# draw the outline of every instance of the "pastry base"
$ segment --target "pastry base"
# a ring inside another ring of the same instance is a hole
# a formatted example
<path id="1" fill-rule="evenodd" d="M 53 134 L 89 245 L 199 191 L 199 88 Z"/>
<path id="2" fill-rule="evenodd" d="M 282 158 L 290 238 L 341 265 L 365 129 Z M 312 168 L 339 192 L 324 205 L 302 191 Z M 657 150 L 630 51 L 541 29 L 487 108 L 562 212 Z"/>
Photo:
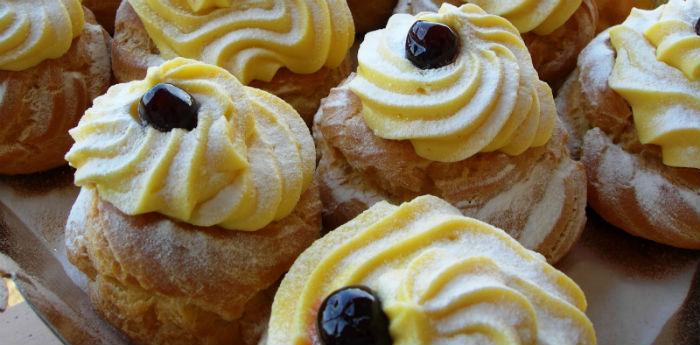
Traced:
<path id="1" fill-rule="evenodd" d="M 110 41 L 109 35 L 97 24 L 91 12 L 85 8 L 86 23 L 82 34 L 73 41 L 70 50 L 60 58 L 47 60 L 34 67 L 18 72 L 0 71 L 0 173 L 9 175 L 35 173 L 65 165 L 64 156 L 74 142 L 67 131 L 76 126 L 84 111 L 90 107 L 93 99 L 104 93 L 109 86 L 111 77 L 109 49 Z"/>
<path id="2" fill-rule="evenodd" d="M 583 166 L 570 158 L 566 145 L 567 133 L 559 126 L 548 144 L 544 147 L 530 149 L 520 156 L 513 157 L 500 153 L 480 154 L 458 163 L 441 163 L 429 161 L 417 156 L 410 142 L 385 140 L 375 136 L 365 123 L 361 114 L 362 106 L 359 97 L 346 88 L 340 87 L 332 90 L 330 96 L 323 101 L 315 120 L 315 136 L 320 159 L 317 171 L 324 208 L 324 223 L 329 230 L 346 222 L 378 201 L 386 199 L 396 204 L 410 200 L 419 195 L 431 194 L 449 201 L 466 215 L 482 220 L 503 229 L 526 246 L 543 254 L 551 262 L 556 262 L 566 254 L 580 235 L 585 223 L 586 179 Z"/>
<path id="3" fill-rule="evenodd" d="M 580 156 L 587 170 L 589 201 L 591 207 L 607 221 L 636 236 L 679 248 L 700 249 L 700 169 L 668 167 L 662 163 L 660 148 L 654 145 L 644 145 L 639 142 L 633 120 L 631 108 L 625 100 L 608 86 L 608 79 L 612 72 L 615 60 L 615 54 L 607 32 L 603 32 L 582 52 L 577 68 L 562 88 L 556 100 L 558 112 L 572 135 L 571 148 L 576 156 Z"/>
<path id="4" fill-rule="evenodd" d="M 265 328 L 277 281 L 291 265 L 296 257 L 319 236 L 321 225 L 321 206 L 317 188 L 314 183 L 302 196 L 293 213 L 285 218 L 255 232 L 232 231 L 214 227 L 202 228 L 175 221 L 155 213 L 136 216 L 125 215 L 110 204 L 99 199 L 95 190 L 83 188 L 72 209 L 66 228 L 66 244 L 69 261 L 79 268 L 88 278 L 89 295 L 94 306 L 106 319 L 136 342 L 142 344 L 211 344 L 255 345 Z"/>

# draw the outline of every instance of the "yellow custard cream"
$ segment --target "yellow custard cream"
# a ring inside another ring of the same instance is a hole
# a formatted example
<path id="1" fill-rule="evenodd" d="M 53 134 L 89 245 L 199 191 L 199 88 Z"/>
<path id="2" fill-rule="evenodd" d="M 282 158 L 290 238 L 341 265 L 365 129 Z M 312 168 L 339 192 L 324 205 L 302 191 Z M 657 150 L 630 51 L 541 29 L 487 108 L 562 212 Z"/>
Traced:
<path id="1" fill-rule="evenodd" d="M 2 0 L 0 4 L 0 70 L 13 71 L 21 71 L 35 66 L 45 60 L 58 58 L 64 55 L 71 48 L 72 40 L 82 32 L 84 24 L 84 14 L 80 0 Z"/>
<path id="2" fill-rule="evenodd" d="M 542 256 L 526 249 L 503 231 L 480 221 L 462 216 L 460 212 L 443 200 L 430 196 L 423 196 L 397 207 L 384 202 L 379 203 L 353 220 L 330 233 L 315 243 L 300 256 L 282 282 L 274 301 L 270 323 L 267 345 L 315 345 L 320 343 L 316 334 L 316 319 L 320 303 L 334 291 L 347 286 L 362 285 L 369 287 L 378 295 L 389 321 L 389 329 L 394 345 L 507 344 L 533 345 L 538 344 L 597 344 L 592 324 L 585 314 L 586 300 L 582 291 L 571 279 L 548 264 Z"/>
<path id="3" fill-rule="evenodd" d="M 165 58 L 185 57 L 199 60 L 225 68 L 246 85 L 253 80 L 270 81 L 279 69 L 284 67 L 295 73 L 304 74 L 314 73 L 324 67 L 334 68 L 340 65 L 354 41 L 354 28 L 352 16 L 345 0 L 128 0 L 142 21 L 151 38 Z"/>
<path id="4" fill-rule="evenodd" d="M 479 6 L 489 13 L 504 17 L 514 24 L 521 33 L 533 32 L 540 35 L 546 35 L 551 33 L 566 23 L 581 5 L 582 0 L 469 0 L 469 2 Z"/>
<path id="5" fill-rule="evenodd" d="M 386 29 L 368 33 L 360 48 L 358 74 L 349 84 L 350 89 L 362 99 L 364 120 L 377 136 L 393 140 L 410 140 L 418 155 L 433 161 L 452 162 L 463 160 L 481 152 L 501 151 L 510 155 L 519 155 L 531 147 L 543 146 L 549 141 L 555 122 L 556 113 L 551 88 L 539 79 L 526 46 L 516 28 L 502 17 L 488 14 L 477 6 L 469 4 L 458 7 L 444 3 L 438 13 L 421 13 L 416 17 L 406 14 L 397 14 L 391 17 Z M 454 63 L 440 68 L 423 70 L 413 65 L 405 56 L 405 44 L 408 31 L 417 20 L 440 23 L 449 26 L 459 36 L 460 50 Z"/>
<path id="6" fill-rule="evenodd" d="M 700 16 L 700 0 L 672 0 L 653 11 L 633 10 L 628 19 L 622 24 L 613 28 L 609 32 L 612 44 L 617 53 L 616 61 L 608 84 L 632 105 L 634 122 L 640 141 L 644 144 L 655 144 L 661 146 L 664 165 L 700 169 L 700 38 L 695 32 L 695 24 Z"/>
<path id="7" fill-rule="evenodd" d="M 228 229 L 250 231 L 257 230 L 291 213 L 302 194 L 311 183 L 315 165 L 315 151 L 312 138 L 304 122 L 291 106 L 269 93 L 245 86 L 224 69 L 192 60 L 178 58 L 149 69 L 145 80 L 115 85 L 105 95 L 98 98 L 70 134 L 77 141 L 65 158 L 76 168 L 75 183 L 80 186 L 97 188 L 100 198 L 109 202 L 125 213 L 131 215 L 155 212 L 198 226 L 218 226 Z M 188 92 L 199 104 L 197 127 L 192 130 L 176 129 L 166 132 L 157 130 L 139 120 L 138 104 L 144 93 L 158 83 L 170 83 Z"/>

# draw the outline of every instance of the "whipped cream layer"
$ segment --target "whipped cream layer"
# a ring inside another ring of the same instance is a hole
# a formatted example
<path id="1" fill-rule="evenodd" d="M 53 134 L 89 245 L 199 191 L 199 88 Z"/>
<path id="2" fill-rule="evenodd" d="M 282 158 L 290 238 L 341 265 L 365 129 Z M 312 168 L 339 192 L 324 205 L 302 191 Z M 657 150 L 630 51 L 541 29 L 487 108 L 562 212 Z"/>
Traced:
<path id="1" fill-rule="evenodd" d="M 517 29 L 505 19 L 485 12 L 477 6 L 469 4 L 458 7 L 444 3 L 438 13 L 422 13 L 417 16 L 398 14 L 391 17 L 386 29 L 368 33 L 359 50 L 357 75 L 349 84 L 349 88 L 362 99 L 364 120 L 378 137 L 395 140 L 410 140 L 419 156 L 435 161 L 452 162 L 463 160 L 481 152 L 501 151 L 510 155 L 519 155 L 529 148 L 545 145 L 551 136 L 555 121 L 556 112 L 551 90 L 547 84 L 539 80 L 528 51 Z M 422 70 L 412 64 L 405 56 L 405 44 L 408 31 L 417 20 L 440 23 L 451 27 L 459 37 L 460 51 L 454 63 L 437 69 Z"/>
<path id="2" fill-rule="evenodd" d="M 283 218 L 293 211 L 301 195 L 310 184 L 315 167 L 315 150 L 311 136 L 304 122 L 291 106 L 269 93 L 245 86 L 224 69 L 192 60 L 178 58 L 149 69 L 145 80 L 115 85 L 105 95 L 98 98 L 70 134 L 77 141 L 65 157 L 76 170 L 75 185 L 96 188 L 101 199 L 109 202 L 128 215 L 156 212 L 198 226 L 218 226 L 228 229 L 250 231 L 261 229 L 273 221 Z M 198 121 L 194 130 L 174 129 L 168 132 L 161 132 L 140 121 L 137 107 L 143 94 L 157 83 L 170 83 L 190 93 L 199 104 Z"/>
<path id="3" fill-rule="evenodd" d="M 582 0 L 468 0 L 468 2 L 475 4 L 479 6 L 489 13 L 504 17 L 516 26 L 521 33 L 533 32 L 540 35 L 546 35 L 551 33 L 566 23 L 581 5 Z"/>
<path id="4" fill-rule="evenodd" d="M 617 53 L 615 64 L 609 80 L 610 87 L 625 98 L 632 107 L 635 126 L 641 143 L 659 145 L 662 150 L 663 163 L 669 166 L 700 169 L 700 81 L 697 77 L 700 70 L 700 39 L 695 32 L 694 27 L 700 15 L 700 0 L 672 0 L 653 11 L 644 11 L 635 9 L 624 23 L 609 30 L 612 44 Z"/>
<path id="5" fill-rule="evenodd" d="M 321 302 L 332 292 L 343 287 L 360 284 L 369 287 L 377 293 L 390 322 L 390 332 L 394 345 L 465 344 L 596 344 L 595 330 L 585 314 L 586 302 L 584 294 L 572 280 L 548 264 L 542 256 L 526 249 L 504 232 L 485 223 L 461 215 L 459 211 L 443 200 L 430 196 L 423 196 L 397 207 L 382 201 L 353 220 L 335 230 L 316 242 L 299 257 L 281 284 L 274 301 L 267 345 L 302 345 L 321 344 L 316 333 L 316 316 Z"/>
<path id="6" fill-rule="evenodd" d="M 53 59 L 61 57 L 70 49 L 73 39 L 81 34 L 85 23 L 83 9 L 80 0 L 2 0 L 0 4 L 0 70 L 15 71 L 21 71 L 35 66 L 48 59 Z"/>
<path id="7" fill-rule="evenodd" d="M 354 25 L 350 11 L 345 0 L 285 0 L 281 1 L 263 0 L 128 0 L 142 21 L 149 35 L 165 58 L 185 57 L 199 60 L 225 68 L 245 84 L 255 80 L 270 81 L 279 69 L 284 67 L 295 73 L 304 74 L 314 73 L 324 67 L 334 68 L 340 65 L 354 41 Z"/>

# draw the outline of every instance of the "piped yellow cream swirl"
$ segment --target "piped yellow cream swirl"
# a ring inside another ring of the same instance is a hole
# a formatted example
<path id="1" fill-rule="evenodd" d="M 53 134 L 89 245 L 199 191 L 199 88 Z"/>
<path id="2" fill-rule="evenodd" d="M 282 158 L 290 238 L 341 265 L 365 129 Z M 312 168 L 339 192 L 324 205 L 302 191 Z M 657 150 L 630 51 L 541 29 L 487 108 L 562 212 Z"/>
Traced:
<path id="1" fill-rule="evenodd" d="M 566 23 L 581 5 L 582 0 L 468 0 L 468 2 L 473 3 L 479 6 L 489 13 L 504 17 L 516 26 L 521 33 L 533 32 L 540 35 L 546 35 L 551 33 Z"/>
<path id="2" fill-rule="evenodd" d="M 700 169 L 700 81 L 698 77 L 700 70 L 700 39 L 694 31 L 695 22 L 700 18 L 700 0 L 672 0 L 653 11 L 634 10 L 624 23 L 609 30 L 612 44 L 617 53 L 616 61 L 609 82 L 611 87 L 628 101 L 632 107 L 635 126 L 641 143 L 659 145 L 662 150 L 663 163 L 669 166 Z"/>
<path id="3" fill-rule="evenodd" d="M 321 302 L 333 291 L 351 285 L 366 285 L 377 293 L 390 322 L 390 332 L 394 345 L 469 344 L 558 344 L 596 344 L 595 330 L 585 314 L 586 302 L 584 294 L 572 280 L 549 265 L 541 255 L 526 249 L 504 232 L 485 223 L 462 216 L 458 210 L 436 197 L 424 196 L 397 207 L 384 202 L 379 203 L 353 220 L 330 233 L 315 243 L 299 257 L 281 284 L 274 301 L 270 323 L 267 345 L 320 345 L 316 332 L 316 316 Z"/>
<path id="4" fill-rule="evenodd" d="M 84 14 L 80 0 L 5 0 L 0 2 L 0 70 L 15 71 L 21 71 L 36 66 L 44 60 L 58 58 L 64 55 L 70 49 L 73 39 L 81 34 L 84 24 Z"/>
<path id="5" fill-rule="evenodd" d="M 111 203 L 126 214 L 132 215 L 155 212 L 198 226 L 218 226 L 229 229 L 249 231 L 257 230 L 290 214 L 311 181 L 315 165 L 315 150 L 311 136 L 304 122 L 291 106 L 269 93 L 242 85 L 236 78 L 221 68 L 192 60 L 178 58 L 148 70 L 145 80 L 115 85 L 105 95 L 98 98 L 70 134 L 77 141 L 65 157 L 76 170 L 75 182 L 78 186 L 95 187 L 101 198 Z M 190 93 L 200 105 L 197 126 L 193 130 L 175 129 L 168 132 L 161 132 L 140 121 L 137 109 L 142 94 L 158 83 L 170 83 Z"/>
<path id="6" fill-rule="evenodd" d="M 285 67 L 295 73 L 304 74 L 314 73 L 324 67 L 334 68 L 340 65 L 354 41 L 354 25 L 350 11 L 345 0 L 244 0 L 240 1 L 220 0 L 128 0 L 142 21 L 149 35 L 165 58 L 182 57 L 192 58 L 220 66 L 228 70 L 246 85 L 253 80 L 270 81 L 280 68 Z"/>
<path id="7" fill-rule="evenodd" d="M 449 4 L 443 4 L 438 13 L 421 13 L 416 17 L 406 14 L 397 14 L 391 17 L 386 29 L 368 33 L 359 50 L 359 66 L 356 77 L 349 84 L 350 89 L 362 99 L 364 120 L 378 137 L 395 140 L 410 140 L 419 156 L 435 161 L 450 162 L 463 160 L 481 152 L 501 151 L 511 155 L 521 154 L 529 148 L 545 145 L 551 136 L 556 114 L 551 88 L 539 79 L 528 51 L 518 31 L 504 18 L 488 14 L 475 5 L 467 4 L 458 8 Z M 405 43 L 408 31 L 417 20 L 441 23 L 450 27 L 459 35 L 460 51 L 454 63 L 438 69 L 422 70 L 412 64 L 405 56 Z"/>

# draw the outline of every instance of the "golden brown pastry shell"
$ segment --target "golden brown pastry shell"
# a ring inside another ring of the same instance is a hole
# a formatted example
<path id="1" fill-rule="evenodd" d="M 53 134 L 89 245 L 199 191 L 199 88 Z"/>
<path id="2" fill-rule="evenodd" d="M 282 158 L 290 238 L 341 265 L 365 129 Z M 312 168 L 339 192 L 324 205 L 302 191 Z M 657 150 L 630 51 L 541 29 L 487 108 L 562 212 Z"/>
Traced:
<path id="1" fill-rule="evenodd" d="M 104 27 L 110 34 L 113 33 L 116 13 L 117 9 L 122 1 L 120 0 L 82 0 L 83 6 L 84 6 L 91 10 L 94 14 L 96 18 L 98 23 Z"/>
<path id="2" fill-rule="evenodd" d="M 596 37 L 582 53 L 577 68 L 562 88 L 556 100 L 559 114 L 572 136 L 571 149 L 584 162 L 589 178 L 588 190 L 590 206 L 607 221 L 631 234 L 661 243 L 681 248 L 700 249 L 700 169 L 666 167 L 662 162 L 660 149 L 654 145 L 644 145 L 639 142 L 633 120 L 631 109 L 627 101 L 609 87 L 608 81 L 616 58 L 607 31 Z"/>
<path id="3" fill-rule="evenodd" d="M 89 10 L 85 9 L 86 24 L 81 35 L 74 39 L 68 52 L 59 58 L 46 60 L 34 67 L 21 71 L 0 71 L 0 174 L 12 175 L 34 173 L 65 165 L 64 156 L 73 142 L 67 131 L 76 125 L 86 109 L 90 107 L 93 99 L 105 92 L 109 86 L 111 75 L 110 69 L 109 36 L 96 22 Z"/>
<path id="4" fill-rule="evenodd" d="M 385 199 L 395 203 L 408 201 L 419 195 L 430 194 L 443 198 L 457 207 L 465 214 L 490 223 L 505 230 L 524 245 L 541 253 L 552 262 L 556 262 L 567 253 L 582 232 L 585 223 L 586 179 L 582 165 L 570 159 L 565 143 L 567 135 L 563 128 L 557 128 L 552 139 L 545 147 L 531 149 L 514 158 L 501 153 L 479 154 L 461 162 L 443 163 L 430 161 L 417 156 L 410 142 L 386 140 L 375 136 L 363 120 L 361 99 L 346 87 L 332 89 L 330 96 L 323 101 L 315 120 L 314 132 L 320 159 L 317 175 L 320 183 L 321 197 L 324 204 L 324 224 L 329 230 L 346 222 L 378 201 Z"/>
<path id="5" fill-rule="evenodd" d="M 546 81 L 555 91 L 575 67 L 577 57 L 582 49 L 592 40 L 596 33 L 596 27 L 598 19 L 598 9 L 595 0 L 583 0 L 581 6 L 564 25 L 548 35 L 542 36 L 532 33 L 523 34 L 523 38 L 531 54 L 534 67 L 538 72 L 541 80 Z M 465 0 L 400 0 L 394 13 L 408 13 L 415 14 L 425 11 L 436 12 L 443 3 L 450 3 L 457 6 L 469 2 Z"/>
<path id="6" fill-rule="evenodd" d="M 292 264 L 295 258 L 319 236 L 321 225 L 321 205 L 317 188 L 314 183 L 303 195 L 292 214 L 256 232 L 231 231 L 214 227 L 204 228 L 174 221 L 155 213 L 136 216 L 125 215 L 110 204 L 101 200 L 94 189 L 83 189 L 72 209 L 66 229 L 66 240 L 69 260 L 89 277 L 89 295 L 94 306 L 107 320 L 139 344 L 208 344 L 255 345 L 265 329 L 270 310 L 276 282 Z"/>
<path id="7" fill-rule="evenodd" d="M 313 74 L 296 74 L 284 68 L 280 69 L 272 80 L 268 82 L 254 80 L 250 86 L 265 90 L 281 98 L 293 106 L 306 122 L 310 124 L 322 98 L 326 96 L 332 87 L 336 86 L 349 75 L 354 68 L 354 58 L 349 53 L 347 57 L 339 67 L 331 69 L 325 67 Z M 155 43 L 151 40 L 140 19 L 130 4 L 124 0 L 117 11 L 113 47 L 112 51 L 113 71 L 118 82 L 126 82 L 144 78 L 149 67 L 160 65 L 164 60 L 160 55 Z"/>
<path id="8" fill-rule="evenodd" d="M 359 34 L 363 34 L 384 27 L 392 13 L 393 10 L 397 3 L 397 0 L 375 0 L 371 1 L 363 0 L 347 0 L 348 5 L 352 13 L 356 32 Z"/>
<path id="9" fill-rule="evenodd" d="M 632 8 L 649 9 L 655 8 L 659 4 L 666 1 L 654 0 L 595 0 L 599 9 L 600 17 L 598 23 L 598 33 L 612 26 L 619 24 L 625 20 L 630 13 Z"/>

